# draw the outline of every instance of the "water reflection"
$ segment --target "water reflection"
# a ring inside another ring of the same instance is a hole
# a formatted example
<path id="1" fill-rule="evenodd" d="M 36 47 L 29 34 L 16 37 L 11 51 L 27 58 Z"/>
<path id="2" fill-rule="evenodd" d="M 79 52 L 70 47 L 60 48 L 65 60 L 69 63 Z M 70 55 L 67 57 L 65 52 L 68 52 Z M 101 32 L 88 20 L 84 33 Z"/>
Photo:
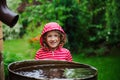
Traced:
<path id="1" fill-rule="evenodd" d="M 68 80 L 77 79 L 84 79 L 88 78 L 93 77 L 96 71 L 92 69 L 88 68 L 73 68 L 75 69 L 71 68 L 47 68 L 49 69 L 46 68 L 44 69 L 36 69 L 32 70 L 28 69 L 23 70 L 25 69 L 16 70 L 15 72 L 20 75 L 34 78 L 41 79 L 49 78 L 50 79 L 63 79 L 61 80 L 66 79 L 70 79 Z"/>

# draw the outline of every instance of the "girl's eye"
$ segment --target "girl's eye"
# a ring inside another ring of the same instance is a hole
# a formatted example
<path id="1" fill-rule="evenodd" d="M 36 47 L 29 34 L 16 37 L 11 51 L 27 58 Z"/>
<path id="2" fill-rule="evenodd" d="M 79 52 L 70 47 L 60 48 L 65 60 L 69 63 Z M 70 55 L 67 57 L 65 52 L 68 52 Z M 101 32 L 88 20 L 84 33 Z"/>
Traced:
<path id="1" fill-rule="evenodd" d="M 59 37 L 59 35 L 49 35 L 46 37 Z"/>
<path id="2" fill-rule="evenodd" d="M 47 37 L 52 37 L 52 35 L 48 35 Z"/>
<path id="3" fill-rule="evenodd" d="M 55 37 L 59 37 L 59 35 L 54 35 Z"/>

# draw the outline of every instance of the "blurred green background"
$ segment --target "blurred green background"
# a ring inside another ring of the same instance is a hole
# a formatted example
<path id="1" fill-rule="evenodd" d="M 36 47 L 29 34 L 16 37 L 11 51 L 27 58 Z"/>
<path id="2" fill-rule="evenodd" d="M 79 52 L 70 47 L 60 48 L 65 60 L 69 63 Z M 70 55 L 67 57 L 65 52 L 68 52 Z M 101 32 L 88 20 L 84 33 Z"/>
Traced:
<path id="1" fill-rule="evenodd" d="M 91 65 L 97 68 L 98 70 L 98 80 L 119 80 L 120 78 L 120 73 L 119 75 L 120 69 L 119 70 L 120 64 L 119 65 L 120 52 L 120 14 L 119 16 L 120 10 L 119 11 L 120 5 L 120 1 L 118 0 L 13 0 L 7 0 L 8 7 L 15 12 L 19 14 L 19 19 L 17 24 L 12 28 L 4 24 L 3 27 L 4 43 L 3 58 L 4 56 L 5 73 L 7 78 L 8 74 L 7 68 L 8 64 L 15 61 L 24 60 L 34 59 L 35 53 L 40 47 L 39 42 L 39 37 L 44 24 L 48 22 L 54 21 L 59 23 L 63 28 L 67 34 L 68 41 L 67 42 L 64 47 L 70 49 L 74 61 L 77 62 Z"/>

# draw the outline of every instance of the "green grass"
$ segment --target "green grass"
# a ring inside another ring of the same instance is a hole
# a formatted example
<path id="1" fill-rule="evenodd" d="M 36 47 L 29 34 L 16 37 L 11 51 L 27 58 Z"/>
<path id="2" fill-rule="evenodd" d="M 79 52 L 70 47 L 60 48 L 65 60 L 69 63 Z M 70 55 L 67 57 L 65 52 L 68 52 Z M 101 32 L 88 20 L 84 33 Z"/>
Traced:
<path id="1" fill-rule="evenodd" d="M 4 53 L 8 53 L 9 51 L 9 53 L 20 54 L 21 55 L 22 53 L 24 58 L 25 56 L 27 60 L 28 57 L 30 59 L 34 57 L 36 51 L 30 48 L 29 41 L 26 39 L 18 39 L 16 40 L 10 40 L 4 41 L 3 46 L 4 49 L 3 50 Z"/>
<path id="2" fill-rule="evenodd" d="M 99 57 L 81 57 L 81 55 L 79 54 L 73 54 L 73 60 L 76 62 L 87 64 L 95 67 L 96 69 L 97 67 L 98 73 L 98 80 L 119 80 L 120 78 L 120 67 L 119 63 L 120 59 L 119 61 L 120 56 L 118 54 L 117 56 L 113 54 L 109 56 Z M 35 54 L 35 51 L 30 49 L 30 47 L 28 43 L 28 40 L 20 39 L 16 40 L 9 40 L 4 42 L 4 56 L 5 54 L 5 53 L 9 52 L 9 55 L 13 55 L 14 54 L 18 55 L 19 54 L 23 56 L 22 60 L 23 58 L 23 60 L 26 59 L 33 59 Z M 9 59 L 11 58 L 8 55 Z M 11 59 L 14 58 L 16 57 L 12 57 Z"/>
<path id="3" fill-rule="evenodd" d="M 25 49 L 28 49 L 29 46 L 27 40 L 23 40 L 19 39 L 20 40 L 12 40 L 4 41 L 4 51 L 7 51 L 17 53 L 27 53 L 28 50 Z"/>

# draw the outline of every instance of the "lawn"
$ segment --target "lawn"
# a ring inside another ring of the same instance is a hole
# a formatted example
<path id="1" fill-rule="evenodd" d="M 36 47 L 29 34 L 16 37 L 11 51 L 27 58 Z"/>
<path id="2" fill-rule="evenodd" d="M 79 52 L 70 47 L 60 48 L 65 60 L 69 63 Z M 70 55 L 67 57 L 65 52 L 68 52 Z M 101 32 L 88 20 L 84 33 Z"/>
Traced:
<path id="1" fill-rule="evenodd" d="M 4 53 L 9 53 L 18 55 L 22 55 L 20 56 L 23 57 L 25 59 L 30 59 L 34 58 L 35 52 L 37 52 L 33 49 L 31 49 L 29 42 L 29 40 L 25 39 L 19 39 L 15 40 L 10 40 L 4 41 L 3 47 L 4 49 L 3 48 Z"/>
<path id="2" fill-rule="evenodd" d="M 79 54 L 72 54 L 73 58 L 74 61 L 77 62 L 86 64 L 96 67 L 98 70 L 98 80 L 119 80 L 120 78 L 120 67 L 119 63 L 120 59 L 119 61 L 120 56 L 118 55 L 113 55 L 113 54 L 108 56 L 100 57 L 81 57 L 81 55 Z M 10 54 L 8 55 L 12 55 L 15 54 L 17 55 L 20 54 L 18 55 L 23 57 L 21 58 L 22 60 L 27 59 L 33 59 L 35 54 L 35 50 L 31 49 L 30 48 L 29 43 L 28 45 L 28 40 L 23 39 L 19 39 L 17 40 L 12 40 L 4 41 L 4 50 L 3 52 L 5 56 L 7 52 L 8 53 Z M 9 57 L 10 60 L 10 58 L 12 59 L 13 57 Z M 5 58 L 7 58 L 6 56 Z"/>

